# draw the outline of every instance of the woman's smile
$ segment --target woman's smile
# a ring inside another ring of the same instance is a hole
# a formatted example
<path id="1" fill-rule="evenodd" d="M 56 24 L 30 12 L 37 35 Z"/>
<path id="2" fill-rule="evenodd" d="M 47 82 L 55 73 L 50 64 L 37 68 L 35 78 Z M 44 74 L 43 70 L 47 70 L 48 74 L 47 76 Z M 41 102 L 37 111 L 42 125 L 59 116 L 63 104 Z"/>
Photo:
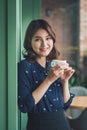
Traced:
<path id="1" fill-rule="evenodd" d="M 40 51 L 43 52 L 47 52 L 48 50 L 48 48 L 40 48 Z"/>

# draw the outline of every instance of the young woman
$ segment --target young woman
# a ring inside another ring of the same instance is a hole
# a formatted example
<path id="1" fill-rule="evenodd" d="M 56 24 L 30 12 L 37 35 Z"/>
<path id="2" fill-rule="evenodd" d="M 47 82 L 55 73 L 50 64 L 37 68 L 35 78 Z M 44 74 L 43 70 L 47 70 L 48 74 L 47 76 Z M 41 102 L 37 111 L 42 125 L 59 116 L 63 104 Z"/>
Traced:
<path id="1" fill-rule="evenodd" d="M 52 29 L 50 25 L 45 20 L 39 19 L 37 20 L 33 20 L 29 25 L 26 31 L 26 33 L 24 43 L 24 47 L 25 51 L 23 54 L 25 59 L 22 60 L 18 65 L 18 103 L 20 111 L 28 114 L 28 117 L 27 130 L 70 130 L 70 128 L 64 113 L 64 109 L 67 109 L 70 105 L 74 96 L 74 94 L 69 93 L 68 82 L 74 71 L 69 65 L 68 63 L 62 63 L 53 67 L 51 67 L 51 61 L 54 59 L 58 59 L 59 51 L 58 53 L 55 47 L 55 43 L 56 39 L 55 38 L 55 34 Z"/>

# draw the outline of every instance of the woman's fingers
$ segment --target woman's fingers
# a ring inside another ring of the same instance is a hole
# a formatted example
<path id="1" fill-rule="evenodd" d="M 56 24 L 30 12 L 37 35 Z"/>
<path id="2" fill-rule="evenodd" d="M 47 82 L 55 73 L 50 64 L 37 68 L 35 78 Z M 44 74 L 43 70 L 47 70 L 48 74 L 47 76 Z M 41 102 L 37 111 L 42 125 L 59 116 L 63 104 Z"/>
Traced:
<path id="1" fill-rule="evenodd" d="M 58 77 L 65 72 L 64 71 L 63 69 L 59 69 L 61 70 L 57 70 L 53 72 L 56 77 Z"/>
<path id="2" fill-rule="evenodd" d="M 58 78 L 60 77 L 64 79 L 68 79 L 72 76 L 75 71 L 75 70 L 71 68 L 73 67 L 70 67 L 68 63 L 61 63 L 61 64 L 54 66 L 56 67 L 51 67 L 51 70 L 53 74 L 53 77 L 57 79 Z"/>
<path id="3" fill-rule="evenodd" d="M 71 77 L 75 71 L 76 70 L 72 69 L 72 67 L 70 67 L 64 70 L 64 74 L 68 77 Z"/>

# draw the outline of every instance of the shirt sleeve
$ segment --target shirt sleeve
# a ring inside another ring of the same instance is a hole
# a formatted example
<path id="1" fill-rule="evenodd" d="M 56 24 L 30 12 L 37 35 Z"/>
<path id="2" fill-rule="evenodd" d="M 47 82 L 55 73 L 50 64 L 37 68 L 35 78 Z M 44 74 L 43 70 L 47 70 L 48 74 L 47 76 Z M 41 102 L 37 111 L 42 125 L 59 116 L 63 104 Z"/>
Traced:
<path id="1" fill-rule="evenodd" d="M 75 94 L 74 93 L 70 93 L 70 97 L 68 101 L 65 103 L 64 104 L 64 108 L 65 110 L 68 109 L 73 100 L 73 99 L 75 96 Z"/>
<path id="2" fill-rule="evenodd" d="M 21 112 L 26 113 L 27 112 L 31 112 L 35 107 L 35 103 L 34 99 L 32 95 L 31 86 L 32 88 L 31 83 L 31 74 L 29 69 L 29 65 L 27 68 L 27 64 L 29 64 L 25 62 L 21 62 L 19 63 L 18 64 L 18 106 Z"/>

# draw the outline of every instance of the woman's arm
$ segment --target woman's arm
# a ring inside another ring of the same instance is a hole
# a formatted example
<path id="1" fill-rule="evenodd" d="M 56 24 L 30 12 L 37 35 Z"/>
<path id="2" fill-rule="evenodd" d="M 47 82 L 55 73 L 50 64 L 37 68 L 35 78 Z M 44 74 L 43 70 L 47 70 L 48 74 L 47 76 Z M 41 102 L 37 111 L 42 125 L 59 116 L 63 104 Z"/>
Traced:
<path id="1" fill-rule="evenodd" d="M 75 70 L 70 67 L 67 67 L 64 71 L 64 73 L 61 77 L 61 78 L 63 82 L 63 98 L 65 104 L 70 98 L 69 86 L 68 85 L 69 80 L 73 74 Z"/>
<path id="2" fill-rule="evenodd" d="M 64 81 L 66 82 L 63 82 L 63 98 L 65 104 L 70 98 L 70 94 L 68 85 L 68 81 Z"/>
<path id="3" fill-rule="evenodd" d="M 58 65 L 50 69 L 50 70 L 47 77 L 46 78 L 41 84 L 38 88 L 33 91 L 32 95 L 35 101 L 35 104 L 37 104 L 43 96 L 51 84 L 55 81 L 60 77 L 62 78 L 63 84 L 63 95 L 64 103 L 65 103 L 69 100 L 70 96 L 68 85 L 68 81 L 70 77 L 71 77 L 74 72 L 74 70 L 70 67 L 68 67 L 65 69 L 64 70 L 65 66 L 68 66 L 67 62 L 66 64 L 61 64 L 61 66 L 58 66 Z"/>
<path id="4" fill-rule="evenodd" d="M 32 92 L 32 95 L 35 101 L 35 104 L 37 104 L 43 96 L 51 84 L 52 83 L 48 81 L 50 80 L 48 80 L 47 79 L 43 81 L 39 87 Z"/>
<path id="5" fill-rule="evenodd" d="M 46 78 L 41 84 L 41 85 L 36 88 L 33 92 L 32 95 L 35 101 L 35 104 L 37 104 L 43 96 L 49 87 L 54 81 L 58 79 L 62 73 L 64 71 L 61 68 L 55 67 L 55 68 L 51 68 Z M 56 70 L 56 68 L 59 70 Z M 56 70 L 56 71 L 55 71 Z"/>

